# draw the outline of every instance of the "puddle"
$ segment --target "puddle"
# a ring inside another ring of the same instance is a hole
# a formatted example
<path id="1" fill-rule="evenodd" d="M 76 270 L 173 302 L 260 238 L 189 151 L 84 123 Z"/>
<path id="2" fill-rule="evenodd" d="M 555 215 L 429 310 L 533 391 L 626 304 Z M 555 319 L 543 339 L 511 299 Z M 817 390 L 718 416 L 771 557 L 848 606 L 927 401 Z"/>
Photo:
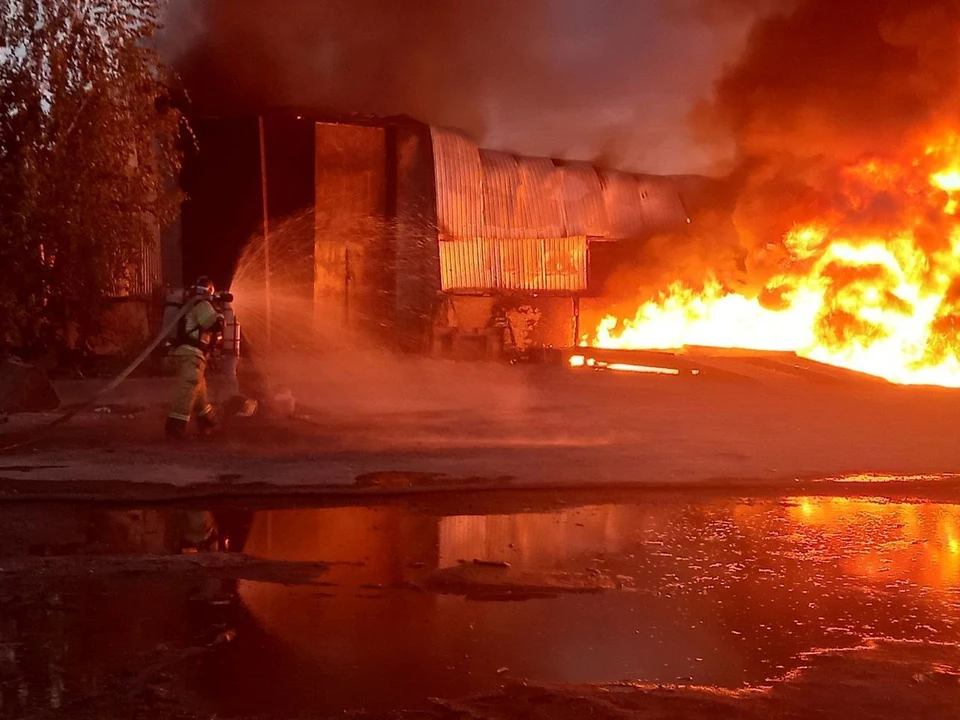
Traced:
<path id="1" fill-rule="evenodd" d="M 0 516 L 6 527 L 2 553 L 176 554 L 192 545 L 219 546 L 269 560 L 332 563 L 308 583 L 165 576 L 79 576 L 43 586 L 29 602 L 11 602 L 0 618 L 0 715 L 37 707 L 61 707 L 103 689 L 108 678 L 160 666 L 167 690 L 196 711 L 223 716 L 331 713 L 362 708 L 374 711 L 425 708 L 429 697 L 457 697 L 498 688 L 507 677 L 550 682 L 688 682 L 733 688 L 762 682 L 797 667 L 803 653 L 822 647 L 853 647 L 867 637 L 960 642 L 960 506 L 827 498 L 793 498 L 779 501 L 689 503 L 686 499 L 492 515 L 443 515 L 405 506 L 254 511 L 117 511 L 37 509 L 33 518 Z M 183 649 L 211 646 L 164 666 Z M 36 532 L 14 544 L 16 524 Z"/>

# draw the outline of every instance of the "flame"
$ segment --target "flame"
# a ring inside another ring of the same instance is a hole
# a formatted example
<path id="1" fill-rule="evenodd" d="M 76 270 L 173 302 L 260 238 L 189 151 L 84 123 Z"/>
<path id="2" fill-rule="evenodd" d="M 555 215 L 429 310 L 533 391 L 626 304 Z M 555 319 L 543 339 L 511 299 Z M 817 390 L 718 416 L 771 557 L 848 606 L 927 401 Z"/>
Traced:
<path id="1" fill-rule="evenodd" d="M 960 387 L 960 218 L 954 217 L 960 204 L 960 135 L 950 134 L 924 145 L 906 163 L 870 157 L 837 172 L 835 195 L 843 200 L 821 218 L 797 225 L 759 252 L 776 270 L 757 293 L 742 293 L 723 284 L 716 274 L 707 272 L 700 287 L 676 281 L 637 309 L 633 317 L 606 316 L 585 343 L 608 349 L 677 349 L 690 345 L 792 352 L 809 359 L 885 378 L 896 383 Z M 884 215 L 877 207 L 897 209 Z"/>

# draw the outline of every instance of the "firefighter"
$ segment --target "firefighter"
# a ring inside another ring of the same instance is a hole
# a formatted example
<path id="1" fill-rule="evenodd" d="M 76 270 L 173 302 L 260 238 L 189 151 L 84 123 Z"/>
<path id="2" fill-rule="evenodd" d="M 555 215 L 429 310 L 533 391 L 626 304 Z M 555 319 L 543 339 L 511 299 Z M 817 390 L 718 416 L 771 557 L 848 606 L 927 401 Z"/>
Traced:
<path id="1" fill-rule="evenodd" d="M 214 413 L 208 397 L 205 374 L 209 355 L 219 342 L 223 329 L 223 317 L 213 306 L 214 284 L 207 278 L 202 276 L 188 294 L 188 300 L 193 305 L 179 322 L 171 353 L 175 375 L 173 399 L 165 428 L 167 436 L 173 438 L 185 437 L 191 414 L 196 418 L 202 434 L 208 434 L 217 426 Z"/>

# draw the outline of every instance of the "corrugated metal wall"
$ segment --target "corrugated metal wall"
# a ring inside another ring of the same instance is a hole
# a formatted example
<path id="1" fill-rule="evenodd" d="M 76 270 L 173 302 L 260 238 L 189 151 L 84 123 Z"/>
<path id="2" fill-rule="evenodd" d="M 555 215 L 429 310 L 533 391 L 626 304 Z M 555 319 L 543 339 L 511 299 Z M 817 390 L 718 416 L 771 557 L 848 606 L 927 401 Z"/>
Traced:
<path id="1" fill-rule="evenodd" d="M 127 266 L 122 277 L 112 279 L 106 291 L 107 297 L 116 298 L 151 298 L 155 292 L 163 286 L 163 271 L 162 250 L 160 240 L 160 230 L 154 223 L 152 229 L 152 241 L 142 243 L 138 262 Z"/>
<path id="2" fill-rule="evenodd" d="M 587 290 L 587 236 L 562 238 L 483 238 L 444 240 L 440 242 L 441 287 L 443 291 L 479 291 L 490 290 L 575 293 Z"/>
<path id="3" fill-rule="evenodd" d="M 142 247 L 141 267 L 134 294 L 147 297 L 163 286 L 163 261 L 160 228 L 156 227 L 152 242 Z"/>

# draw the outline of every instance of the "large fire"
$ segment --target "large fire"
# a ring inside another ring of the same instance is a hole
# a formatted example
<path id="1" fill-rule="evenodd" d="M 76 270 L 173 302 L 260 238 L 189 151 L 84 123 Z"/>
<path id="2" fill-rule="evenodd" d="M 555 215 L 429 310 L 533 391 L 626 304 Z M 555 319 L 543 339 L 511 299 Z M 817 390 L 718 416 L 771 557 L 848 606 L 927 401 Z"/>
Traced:
<path id="1" fill-rule="evenodd" d="M 829 209 L 795 226 L 766 247 L 764 262 L 774 269 L 766 275 L 759 292 L 747 296 L 725 286 L 709 271 L 701 287 L 677 282 L 640 307 L 633 318 L 605 317 L 590 342 L 600 348 L 674 349 L 689 345 L 794 351 L 802 357 L 883 377 L 897 383 L 960 387 L 960 322 L 960 159 L 960 136 L 948 133 L 935 142 L 913 143 L 906 161 L 873 157 L 835 172 Z M 798 208 L 798 213 L 810 218 L 809 208 Z"/>

